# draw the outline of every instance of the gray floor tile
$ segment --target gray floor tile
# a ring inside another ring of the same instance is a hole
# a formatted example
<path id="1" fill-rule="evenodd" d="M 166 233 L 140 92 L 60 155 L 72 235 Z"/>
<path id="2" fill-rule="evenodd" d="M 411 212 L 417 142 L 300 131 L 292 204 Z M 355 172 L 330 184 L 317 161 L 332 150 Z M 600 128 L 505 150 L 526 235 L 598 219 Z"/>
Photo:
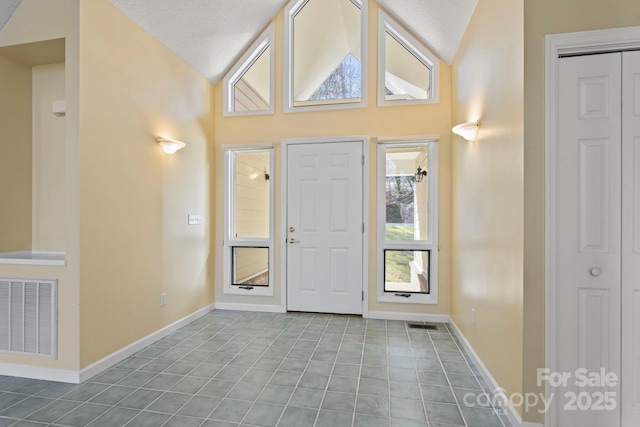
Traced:
<path id="1" fill-rule="evenodd" d="M 82 404 L 81 402 L 57 400 L 27 417 L 28 420 L 39 422 L 50 422 L 54 421 L 70 412 Z"/>
<path id="2" fill-rule="evenodd" d="M 254 401 L 259 395 L 262 391 L 264 387 L 262 384 L 251 383 L 247 382 L 239 382 L 231 391 L 227 396 L 228 398 L 246 400 L 250 401 Z"/>
<path id="3" fill-rule="evenodd" d="M 464 422 L 458 407 L 457 405 L 437 403 L 429 402 L 425 402 L 426 412 L 430 423 L 438 423 L 459 426 L 464 426 Z"/>
<path id="4" fill-rule="evenodd" d="M 205 420 L 201 418 L 188 417 L 176 415 L 170 418 L 162 427 L 199 427 Z"/>
<path id="5" fill-rule="evenodd" d="M 240 422 L 245 416 L 252 405 L 252 402 L 240 400 L 224 399 L 211 414 L 209 418 L 223 421 L 236 422 Z"/>
<path id="6" fill-rule="evenodd" d="M 107 389 L 109 386 L 104 384 L 100 384 L 86 383 L 78 388 L 63 396 L 62 398 L 66 400 L 87 401 L 93 398 L 100 393 Z"/>
<path id="7" fill-rule="evenodd" d="M 478 408 L 470 407 L 461 407 L 462 413 L 467 423 L 467 427 L 502 427 L 502 423 L 498 416 L 495 413 L 493 409 Z"/>
<path id="8" fill-rule="evenodd" d="M 139 411 L 131 409 L 115 407 L 110 409 L 92 422 L 89 426 L 94 427 L 119 427 L 123 426 L 140 413 Z"/>
<path id="9" fill-rule="evenodd" d="M 391 427 L 425 427 L 426 425 L 425 421 L 419 421 L 404 419 L 392 418 L 391 423 Z M 429 426 L 433 427 L 435 426 L 431 425 Z"/>
<path id="10" fill-rule="evenodd" d="M 187 394 L 170 392 L 166 392 L 153 402 L 147 409 L 148 411 L 166 413 L 173 414 L 177 412 L 191 397 L 191 396 Z"/>
<path id="11" fill-rule="evenodd" d="M 163 393 L 160 391 L 152 390 L 138 389 L 123 400 L 116 406 L 135 409 L 144 409 L 149 405 Z"/>
<path id="12" fill-rule="evenodd" d="M 279 385 L 286 386 L 290 386 L 292 387 L 296 385 L 301 376 L 301 373 L 282 371 L 277 371 L 274 375 L 269 382 L 269 384 Z"/>
<path id="13" fill-rule="evenodd" d="M 476 377 L 472 375 L 450 374 L 446 374 L 452 387 L 475 389 L 481 390 L 482 388 L 476 379 Z"/>
<path id="14" fill-rule="evenodd" d="M 335 376 L 357 378 L 359 377 L 360 367 L 359 365 L 351 364 L 344 364 L 336 363 L 333 369 L 332 375 Z"/>
<path id="15" fill-rule="evenodd" d="M 131 387 L 127 387 L 115 385 L 108 388 L 90 400 L 92 403 L 96 403 L 108 405 L 114 405 L 121 401 L 136 390 L 135 388 Z"/>
<path id="16" fill-rule="evenodd" d="M 327 391 L 324 397 L 321 407 L 322 409 L 334 411 L 353 413 L 355 409 L 355 401 L 356 395 L 349 393 L 339 393 Z"/>
<path id="17" fill-rule="evenodd" d="M 385 397 L 378 396 L 362 395 L 358 394 L 356 404 L 355 412 L 361 414 L 385 417 L 389 417 L 389 398 Z"/>
<path id="18" fill-rule="evenodd" d="M 275 427 L 284 409 L 284 405 L 279 405 L 257 402 L 251 407 L 251 408 L 243 419 L 243 423 L 267 427 Z"/>
<path id="19" fill-rule="evenodd" d="M 361 379 L 360 380 L 358 391 L 359 394 L 383 396 L 389 397 L 389 385 L 388 381 L 383 380 Z"/>
<path id="20" fill-rule="evenodd" d="M 84 403 L 72 411 L 56 421 L 57 424 L 74 427 L 81 427 L 85 426 L 111 408 L 108 406 L 88 403 Z"/>
<path id="21" fill-rule="evenodd" d="M 358 387 L 358 382 L 357 378 L 339 377 L 332 376 L 329 381 L 328 390 L 336 392 L 355 393 Z"/>
<path id="22" fill-rule="evenodd" d="M 293 392 L 294 388 L 292 387 L 272 385 L 266 385 L 262 392 L 257 400 L 264 403 L 286 404 L 291 396 Z"/>
<path id="23" fill-rule="evenodd" d="M 223 399 L 217 398 L 199 396 L 195 396 L 185 404 L 177 413 L 179 415 L 206 418 L 215 408 L 221 401 Z"/>
<path id="24" fill-rule="evenodd" d="M 169 415 L 150 412 L 141 412 L 138 416 L 132 419 L 127 425 L 127 427 L 155 427 L 163 425 L 170 417 Z"/>
<path id="25" fill-rule="evenodd" d="M 163 373 L 161 373 L 145 384 L 144 384 L 143 388 L 148 389 L 159 390 L 163 391 L 168 390 L 173 387 L 176 383 L 182 379 L 182 376 Z"/>
<path id="26" fill-rule="evenodd" d="M 309 372 L 305 372 L 302 376 L 298 384 L 298 387 L 324 390 L 328 384 L 329 376 L 327 375 L 318 374 Z"/>
<path id="27" fill-rule="evenodd" d="M 468 364 L 464 362 L 444 361 L 442 362 L 445 372 L 450 373 L 462 374 L 469 375 L 474 375 L 470 368 Z"/>
<path id="28" fill-rule="evenodd" d="M 237 382 L 214 379 L 212 380 L 198 391 L 196 395 L 215 397 L 224 397 L 236 386 Z"/>
<path id="29" fill-rule="evenodd" d="M 447 403 L 456 404 L 456 400 L 452 391 L 450 387 L 445 386 L 421 385 L 423 400 L 432 402 Z"/>
<path id="30" fill-rule="evenodd" d="M 170 389 L 171 391 L 185 393 L 194 394 L 204 386 L 209 381 L 207 378 L 193 377 L 188 376 L 184 377 Z"/>
<path id="31" fill-rule="evenodd" d="M 315 427 L 350 427 L 352 422 L 353 414 L 351 413 L 336 412 L 325 410 L 320 410 Z"/>
<path id="32" fill-rule="evenodd" d="M 367 415 L 360 414 L 356 413 L 354 418 L 354 422 L 353 427 L 388 427 L 390 426 L 388 417 L 378 417 Z"/>
<path id="33" fill-rule="evenodd" d="M 48 398 L 38 397 L 32 397 L 27 398 L 0 412 L 0 416 L 5 417 L 21 419 L 24 418 L 40 409 L 45 406 L 53 402 L 53 400 Z"/>
<path id="34" fill-rule="evenodd" d="M 404 382 L 396 382 L 390 381 L 390 392 L 392 398 L 398 398 L 418 400 L 422 400 L 420 387 L 416 384 Z"/>
<path id="35" fill-rule="evenodd" d="M 307 389 L 301 388 L 296 388 L 288 404 L 292 406 L 304 408 L 318 409 L 322 401 L 324 394 L 324 392 L 320 390 Z"/>
<path id="36" fill-rule="evenodd" d="M 425 412 L 423 404 L 421 401 L 413 400 L 391 398 L 391 417 L 421 421 L 426 421 L 425 416 Z"/>
<path id="37" fill-rule="evenodd" d="M 311 427 L 314 425 L 317 413 L 319 411 L 310 409 L 293 407 L 288 406 L 285 410 L 277 426 L 280 427 Z"/>

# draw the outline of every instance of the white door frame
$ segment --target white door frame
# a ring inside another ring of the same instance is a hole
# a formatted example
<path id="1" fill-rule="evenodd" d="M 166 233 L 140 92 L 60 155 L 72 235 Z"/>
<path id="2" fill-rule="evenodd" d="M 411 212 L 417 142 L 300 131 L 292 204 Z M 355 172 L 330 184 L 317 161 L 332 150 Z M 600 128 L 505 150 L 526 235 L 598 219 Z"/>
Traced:
<path id="1" fill-rule="evenodd" d="M 363 177 L 363 214 L 364 230 L 362 242 L 362 253 L 363 257 L 362 268 L 362 289 L 364 293 L 364 298 L 362 302 L 362 317 L 368 318 L 368 265 L 369 217 L 368 213 L 369 199 L 369 136 L 347 136 L 345 137 L 324 137 L 283 139 L 281 143 L 281 171 L 282 176 L 281 185 L 281 240 L 280 244 L 281 264 L 281 305 L 286 313 L 287 307 L 287 292 L 288 288 L 287 277 L 287 246 L 286 237 L 288 234 L 287 202 L 288 204 L 288 149 L 289 145 L 316 143 L 361 142 L 364 156 Z"/>
<path id="2" fill-rule="evenodd" d="M 556 152 L 558 145 L 558 88 L 560 55 L 581 54 L 640 49 L 640 27 L 622 28 L 549 35 L 545 37 L 545 162 L 545 174 L 546 178 L 545 197 L 546 210 L 545 219 L 545 310 L 546 324 L 545 339 L 546 367 L 553 372 L 556 370 L 556 315 L 557 301 L 555 301 L 556 290 L 555 275 L 555 245 L 556 219 L 554 215 L 555 209 L 555 190 L 558 178 L 555 173 L 556 161 Z M 545 426 L 556 427 L 555 405 L 551 405 L 545 417 Z M 545 393 L 548 399 L 553 391 L 547 382 Z"/>

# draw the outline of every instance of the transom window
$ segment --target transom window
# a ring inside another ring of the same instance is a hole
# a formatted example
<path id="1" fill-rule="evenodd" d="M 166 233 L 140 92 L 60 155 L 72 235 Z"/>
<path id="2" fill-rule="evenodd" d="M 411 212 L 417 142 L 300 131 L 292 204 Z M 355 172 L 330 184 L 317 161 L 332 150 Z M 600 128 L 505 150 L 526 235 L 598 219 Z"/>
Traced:
<path id="1" fill-rule="evenodd" d="M 260 114 L 269 114 L 274 112 L 273 82 L 274 78 L 273 60 L 274 56 L 273 44 L 274 34 L 273 22 L 258 38 L 245 54 L 225 77 L 223 82 L 224 100 L 224 107 L 223 114 L 226 116 Z"/>
<path id="2" fill-rule="evenodd" d="M 379 9 L 378 48 L 378 106 L 384 106 L 419 103 L 433 103 L 438 102 L 438 87 L 439 61 L 435 56 L 388 15 Z"/>
<path id="3" fill-rule="evenodd" d="M 379 145 L 378 156 L 378 213 L 379 217 L 378 242 L 379 253 L 378 260 L 378 301 L 420 303 L 437 303 L 437 279 L 438 247 L 437 224 L 437 142 L 420 142 L 384 143 Z"/>
<path id="4" fill-rule="evenodd" d="M 285 24 L 286 65 L 285 70 L 285 111 L 309 110 L 358 107 L 366 105 L 366 3 L 359 0 L 292 0 L 285 10 L 286 19 Z"/>
<path id="5" fill-rule="evenodd" d="M 225 151 L 225 209 L 224 292 L 235 294 L 273 295 L 273 181 L 270 174 L 273 169 L 273 160 L 272 149 L 254 148 L 256 149 L 229 149 Z"/>

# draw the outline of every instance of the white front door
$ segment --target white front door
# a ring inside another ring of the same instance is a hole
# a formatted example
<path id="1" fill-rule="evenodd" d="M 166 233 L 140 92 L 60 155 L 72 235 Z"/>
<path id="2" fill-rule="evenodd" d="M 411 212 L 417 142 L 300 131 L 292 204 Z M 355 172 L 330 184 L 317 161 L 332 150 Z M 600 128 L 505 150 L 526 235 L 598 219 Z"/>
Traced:
<path id="1" fill-rule="evenodd" d="M 560 386 L 552 389 L 557 419 L 555 425 L 559 427 L 620 427 L 620 387 L 579 387 L 576 369 L 583 368 L 590 372 L 614 372 L 620 379 L 621 345 L 621 208 L 622 198 L 621 175 L 622 159 L 621 136 L 621 96 L 622 92 L 621 53 L 574 57 L 560 60 L 559 87 L 559 125 L 557 161 L 556 218 L 556 306 L 557 332 L 556 353 L 557 371 L 568 374 L 565 387 Z M 594 401 L 601 395 L 595 393 L 613 393 L 617 408 L 610 410 L 591 410 L 587 400 Z"/>
<path id="2" fill-rule="evenodd" d="M 290 144 L 287 151 L 287 310 L 300 311 L 354 314 L 362 314 L 363 225 L 363 142 L 352 142 Z"/>

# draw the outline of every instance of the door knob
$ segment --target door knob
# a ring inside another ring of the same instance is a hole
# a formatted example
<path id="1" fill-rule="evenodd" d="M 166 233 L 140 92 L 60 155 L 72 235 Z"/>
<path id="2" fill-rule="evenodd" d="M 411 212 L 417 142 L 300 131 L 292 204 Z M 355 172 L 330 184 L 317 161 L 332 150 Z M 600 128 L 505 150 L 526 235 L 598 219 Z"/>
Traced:
<path id="1" fill-rule="evenodd" d="M 299 240 L 295 240 L 292 236 L 289 240 L 289 243 L 292 244 L 299 243 Z"/>
<path id="2" fill-rule="evenodd" d="M 591 276 L 596 277 L 600 276 L 601 272 L 602 271 L 598 268 L 591 268 L 589 272 Z"/>

